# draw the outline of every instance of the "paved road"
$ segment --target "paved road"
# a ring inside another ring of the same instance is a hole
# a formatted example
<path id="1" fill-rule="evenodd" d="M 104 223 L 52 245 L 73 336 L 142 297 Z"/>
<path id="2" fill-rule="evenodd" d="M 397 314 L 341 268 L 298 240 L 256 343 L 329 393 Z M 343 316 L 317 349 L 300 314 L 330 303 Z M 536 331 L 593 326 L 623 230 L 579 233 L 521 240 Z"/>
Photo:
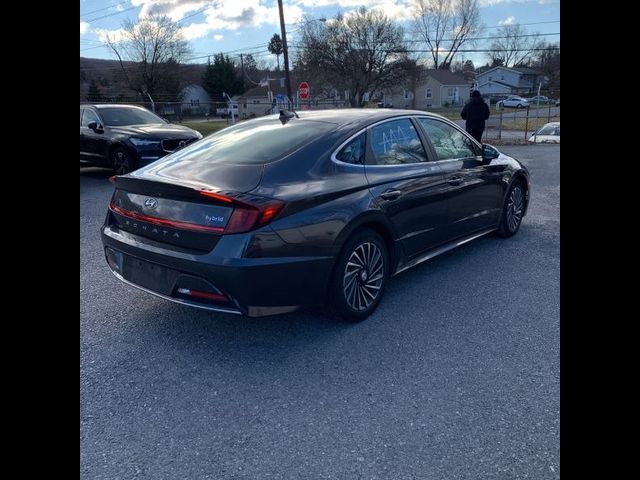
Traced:
<path id="1" fill-rule="evenodd" d="M 355 325 L 336 324 L 319 308 L 272 318 L 248 319 L 196 311 L 160 300 L 118 283 L 107 270 L 97 233 L 112 189 L 105 171 L 86 169 L 80 174 L 81 305 L 80 342 L 81 478 L 86 479 L 512 479 L 557 479 L 559 470 L 559 146 L 503 147 L 531 168 L 533 183 L 531 210 L 517 236 L 509 240 L 486 237 L 393 278 L 379 310 L 366 322 Z"/>

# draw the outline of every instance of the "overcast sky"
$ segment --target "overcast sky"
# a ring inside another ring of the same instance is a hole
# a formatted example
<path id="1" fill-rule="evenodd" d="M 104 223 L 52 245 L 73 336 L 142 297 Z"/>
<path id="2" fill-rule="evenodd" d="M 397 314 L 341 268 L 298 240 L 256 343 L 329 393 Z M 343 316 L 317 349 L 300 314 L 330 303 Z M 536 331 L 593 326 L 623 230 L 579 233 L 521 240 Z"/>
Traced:
<path id="1" fill-rule="evenodd" d="M 280 33 L 277 0 L 219 0 L 213 1 L 191 0 L 80 0 L 80 56 L 96 58 L 116 58 L 103 44 L 106 34 L 117 35 L 124 19 L 136 20 L 147 15 L 156 13 L 165 14 L 182 24 L 184 36 L 190 43 L 193 57 L 213 54 L 219 52 L 228 52 L 232 56 L 241 53 L 252 53 L 257 60 L 276 60 L 266 50 L 266 44 L 273 33 Z M 480 0 L 482 21 L 486 28 L 481 32 L 482 37 L 494 35 L 500 25 L 507 23 L 536 24 L 523 26 L 528 30 L 548 34 L 560 32 L 560 0 Z M 308 18 L 331 18 L 339 12 L 347 13 L 362 5 L 381 9 L 389 16 L 408 25 L 414 0 L 284 0 L 284 7 L 289 43 L 295 49 L 297 23 L 304 14 Z M 465 53 L 464 59 L 470 58 L 477 64 L 487 63 L 483 53 Z M 560 35 L 547 35 L 546 40 L 555 42 L 560 40 Z M 200 63 L 205 62 L 207 58 L 191 60 Z"/>

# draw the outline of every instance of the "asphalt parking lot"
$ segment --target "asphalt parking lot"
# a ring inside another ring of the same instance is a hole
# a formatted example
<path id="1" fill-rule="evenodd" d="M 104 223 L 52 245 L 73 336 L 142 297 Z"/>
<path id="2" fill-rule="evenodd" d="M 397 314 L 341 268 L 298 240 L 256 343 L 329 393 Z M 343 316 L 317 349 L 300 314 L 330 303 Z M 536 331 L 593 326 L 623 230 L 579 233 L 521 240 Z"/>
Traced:
<path id="1" fill-rule="evenodd" d="M 305 310 L 282 316 L 252 319 L 195 310 L 161 300 L 120 283 L 111 275 L 105 262 L 98 233 L 113 187 L 107 180 L 111 172 L 99 169 L 80 169 L 80 459 L 82 479 L 559 479 L 559 378 L 560 150 L 557 144 L 499 148 L 525 162 L 532 174 L 532 197 L 529 213 L 516 237 L 506 240 L 487 236 L 392 278 L 380 308 L 365 322 L 350 326 L 333 321 L 322 309 Z"/>

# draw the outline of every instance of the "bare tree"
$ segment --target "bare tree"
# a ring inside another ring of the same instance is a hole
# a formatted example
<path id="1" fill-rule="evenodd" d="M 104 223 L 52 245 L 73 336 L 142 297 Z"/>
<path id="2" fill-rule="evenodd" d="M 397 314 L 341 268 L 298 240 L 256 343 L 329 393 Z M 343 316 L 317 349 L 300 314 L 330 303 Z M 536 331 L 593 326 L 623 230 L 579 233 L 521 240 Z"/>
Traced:
<path id="1" fill-rule="evenodd" d="M 559 97 L 560 93 L 560 43 L 547 43 L 543 41 L 540 44 L 532 62 L 532 66 L 544 73 L 547 78 L 547 82 L 543 87 L 546 93 L 553 96 Z"/>
<path id="2" fill-rule="evenodd" d="M 435 69 L 449 69 L 457 52 L 464 44 L 473 42 L 473 37 L 480 29 L 480 16 L 478 4 L 478 0 L 417 0 L 414 12 L 413 28 L 415 35 L 425 43 L 431 54 Z"/>
<path id="3" fill-rule="evenodd" d="M 148 93 L 151 97 L 156 93 L 170 93 L 160 91 L 165 89 L 167 85 L 172 85 L 171 89 L 176 91 L 179 87 L 175 77 L 177 67 L 189 53 L 188 43 L 183 39 L 180 25 L 165 16 L 153 16 L 144 18 L 137 23 L 128 20 L 124 22 L 121 37 L 107 36 L 107 42 L 118 58 L 124 76 L 131 89 L 146 97 Z M 125 61 L 134 62 L 125 65 Z"/>
<path id="4" fill-rule="evenodd" d="M 348 90 L 350 105 L 355 107 L 364 105 L 363 94 L 368 93 L 373 94 L 402 80 L 405 74 L 408 60 L 403 40 L 404 30 L 378 10 L 370 10 L 362 7 L 347 16 L 339 14 L 333 19 L 325 23 L 315 22 L 304 23 L 296 61 L 296 70 L 309 78 L 313 78 L 316 84 L 325 84 L 334 88 Z"/>
<path id="5" fill-rule="evenodd" d="M 505 25 L 498 30 L 496 34 L 496 39 L 492 42 L 490 47 L 492 51 L 487 54 L 491 62 L 495 63 L 500 60 L 504 66 L 509 67 L 526 64 L 531 60 L 537 49 L 541 44 L 541 37 L 538 33 L 530 34 L 517 23 L 512 25 Z"/>

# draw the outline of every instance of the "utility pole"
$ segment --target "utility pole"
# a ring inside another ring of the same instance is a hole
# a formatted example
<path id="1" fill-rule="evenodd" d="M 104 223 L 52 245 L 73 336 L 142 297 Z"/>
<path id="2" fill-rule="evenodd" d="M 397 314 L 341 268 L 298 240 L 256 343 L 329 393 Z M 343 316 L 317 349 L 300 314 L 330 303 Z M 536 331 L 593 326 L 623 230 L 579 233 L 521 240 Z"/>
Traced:
<path id="1" fill-rule="evenodd" d="M 243 55 L 241 52 L 240 57 L 241 63 L 241 67 L 242 79 L 244 83 L 244 66 L 243 59 Z"/>
<path id="2" fill-rule="evenodd" d="M 286 86 L 288 101 L 292 103 L 292 97 L 290 80 L 289 63 L 287 42 L 286 35 L 284 16 L 283 11 L 283 0 L 278 0 L 278 4 L 280 20 L 281 31 L 283 47 L 283 51 L 285 72 L 285 76 Z"/>

